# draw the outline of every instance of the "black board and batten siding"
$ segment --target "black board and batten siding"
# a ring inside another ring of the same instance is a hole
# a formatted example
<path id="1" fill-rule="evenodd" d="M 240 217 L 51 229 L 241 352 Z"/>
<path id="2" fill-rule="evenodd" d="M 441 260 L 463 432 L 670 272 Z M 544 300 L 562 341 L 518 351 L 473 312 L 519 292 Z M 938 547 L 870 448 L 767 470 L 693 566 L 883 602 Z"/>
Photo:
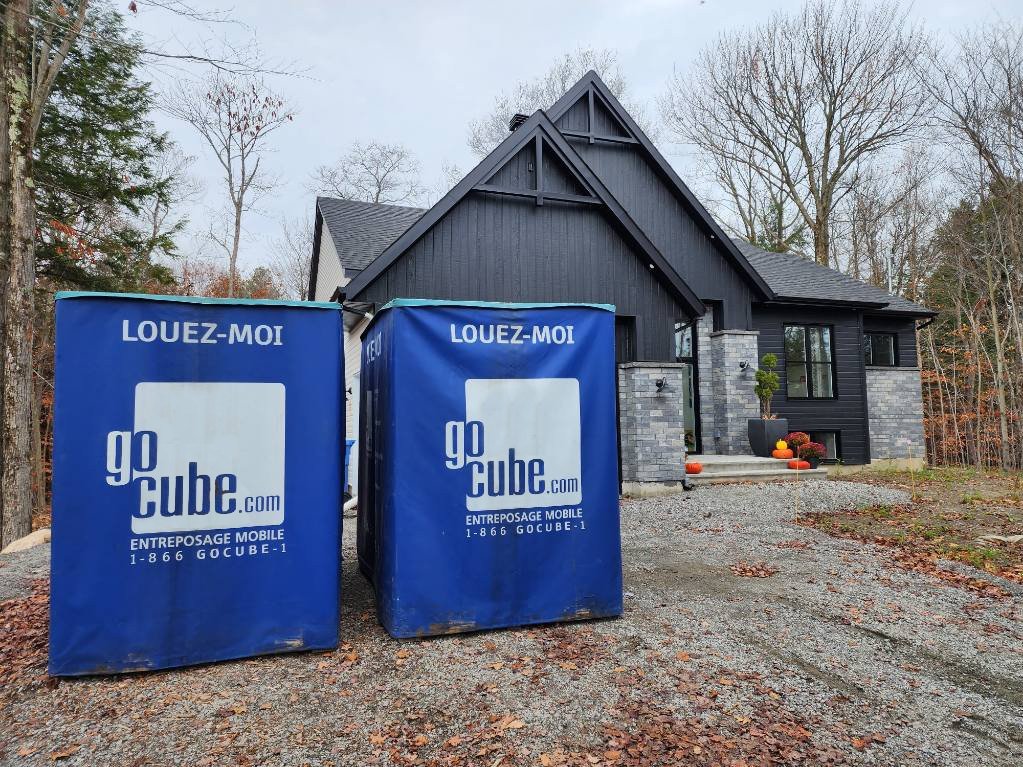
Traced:
<path id="1" fill-rule="evenodd" d="M 588 143 L 572 139 L 572 144 L 589 166 L 593 169 L 680 276 L 701 299 L 722 302 L 724 327 L 728 329 L 750 329 L 752 296 L 748 283 L 732 266 L 717 246 L 700 227 L 691 214 L 685 210 L 675 194 L 642 156 L 633 144 Z"/>
<path id="2" fill-rule="evenodd" d="M 772 407 L 776 414 L 788 419 L 790 430 L 808 431 L 839 431 L 840 457 L 847 464 L 868 463 L 869 445 L 861 313 L 855 310 L 829 309 L 814 309 L 807 307 L 755 307 L 753 311 L 753 326 L 759 333 L 759 354 L 773 353 L 778 356 L 778 371 L 781 381 L 781 389 L 774 397 Z M 786 324 L 816 324 L 832 326 L 836 397 L 832 399 L 789 399 L 786 395 L 785 355 L 783 329 Z"/>
<path id="3" fill-rule="evenodd" d="M 654 277 L 646 263 L 616 231 L 599 206 L 549 201 L 541 206 L 525 199 L 475 192 L 467 195 L 360 294 L 359 299 L 383 304 L 393 298 L 427 296 L 436 299 L 524 302 L 575 302 L 614 303 L 619 316 L 633 318 L 636 359 L 652 361 L 674 361 L 674 322 L 687 319 L 665 285 Z"/>

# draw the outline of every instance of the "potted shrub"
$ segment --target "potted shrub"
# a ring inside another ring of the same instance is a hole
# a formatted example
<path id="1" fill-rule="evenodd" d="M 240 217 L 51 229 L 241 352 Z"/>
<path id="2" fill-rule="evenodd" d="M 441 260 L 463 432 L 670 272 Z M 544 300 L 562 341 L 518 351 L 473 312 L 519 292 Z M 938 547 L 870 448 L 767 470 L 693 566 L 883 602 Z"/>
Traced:
<path id="1" fill-rule="evenodd" d="M 790 448 L 792 448 L 795 452 L 801 446 L 806 444 L 811 441 L 809 435 L 804 432 L 794 431 L 785 436 L 784 440 Z"/>
<path id="2" fill-rule="evenodd" d="M 748 419 L 748 438 L 753 455 L 770 458 L 776 442 L 784 437 L 788 430 L 787 419 L 776 417 L 771 410 L 772 397 L 780 389 L 780 379 L 775 371 L 778 361 L 777 356 L 771 352 L 761 357 L 760 366 L 755 375 L 754 391 L 760 402 L 761 417 Z"/>
<path id="3" fill-rule="evenodd" d="M 809 441 L 797 447 L 797 454 L 798 458 L 808 462 L 813 469 L 817 468 L 820 462 L 826 455 L 826 450 L 825 446 L 819 443 Z"/>

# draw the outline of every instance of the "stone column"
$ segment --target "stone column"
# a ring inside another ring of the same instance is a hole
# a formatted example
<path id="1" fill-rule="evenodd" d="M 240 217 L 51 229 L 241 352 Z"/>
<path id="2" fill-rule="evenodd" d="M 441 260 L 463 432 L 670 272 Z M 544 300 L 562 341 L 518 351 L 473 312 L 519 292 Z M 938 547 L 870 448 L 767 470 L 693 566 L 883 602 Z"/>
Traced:
<path id="1" fill-rule="evenodd" d="M 687 366 L 683 364 L 635 362 L 618 365 L 619 393 L 620 443 L 622 467 L 622 479 L 626 492 L 635 493 L 636 483 L 678 483 L 684 476 L 683 452 L 685 448 L 684 429 L 683 388 L 686 384 Z M 664 385 L 659 391 L 655 382 L 664 378 Z"/>
<path id="2" fill-rule="evenodd" d="M 915 465 L 922 465 L 926 458 L 920 369 L 905 367 L 866 367 L 866 373 L 870 452 L 871 460 L 890 461 Z"/>
<path id="3" fill-rule="evenodd" d="M 750 453 L 747 426 L 748 419 L 759 417 L 759 404 L 753 390 L 758 362 L 758 331 L 724 330 L 711 333 L 710 338 L 712 376 L 713 420 L 714 426 L 713 443 L 707 442 L 707 430 L 703 430 L 705 451 L 711 443 L 715 446 L 713 452 L 726 455 L 746 455 Z M 743 360 L 749 364 L 744 371 L 740 366 Z"/>

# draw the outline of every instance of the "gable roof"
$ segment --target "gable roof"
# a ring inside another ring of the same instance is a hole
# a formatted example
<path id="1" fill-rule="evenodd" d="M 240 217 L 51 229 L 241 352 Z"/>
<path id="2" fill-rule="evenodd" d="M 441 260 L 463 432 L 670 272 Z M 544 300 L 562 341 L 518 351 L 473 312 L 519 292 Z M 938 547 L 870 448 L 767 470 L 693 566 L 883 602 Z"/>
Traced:
<path id="1" fill-rule="evenodd" d="M 778 300 L 788 302 L 802 302 L 855 305 L 867 309 L 877 309 L 885 313 L 899 313 L 918 316 L 933 316 L 935 312 L 904 298 L 863 282 L 843 273 L 794 254 L 769 252 L 742 240 L 733 240 L 736 246 L 768 283 Z"/>
<path id="2" fill-rule="evenodd" d="M 754 288 L 754 292 L 763 300 L 772 299 L 772 289 L 704 207 L 594 70 L 590 70 L 546 112 L 554 123 L 582 98 L 588 94 L 596 94 L 618 123 L 625 127 L 631 138 L 665 181 L 710 237 L 718 242 L 724 255 L 740 273 L 744 275 Z M 594 95 L 590 95 L 592 110 Z M 575 132 L 567 131 L 570 136 Z"/>
<path id="3" fill-rule="evenodd" d="M 547 194 L 552 199 L 560 198 L 575 202 L 597 202 L 602 204 L 613 224 L 622 236 L 636 248 L 653 268 L 653 273 L 665 282 L 681 306 L 693 316 L 702 315 L 705 306 L 631 218 L 610 192 L 565 139 L 543 111 L 538 110 L 488 155 L 437 203 L 405 231 L 347 285 L 341 290 L 344 297 L 355 298 L 460 201 L 474 191 L 485 193 L 496 190 L 487 183 L 503 165 L 531 142 L 538 140 L 553 151 L 584 191 L 586 195 L 564 194 Z M 543 195 L 541 191 L 537 203 L 542 205 Z"/>
<path id="4" fill-rule="evenodd" d="M 362 270 L 382 252 L 402 233 L 426 212 L 423 208 L 318 197 L 316 201 L 317 208 L 330 234 L 343 267 L 347 270 Z"/>
<path id="5" fill-rule="evenodd" d="M 325 225 L 344 272 L 356 272 L 364 268 L 387 248 L 398 236 L 423 215 L 425 209 L 388 204 L 357 201 L 318 196 L 316 200 L 316 213 L 312 259 L 310 268 L 308 298 L 312 301 L 315 297 L 319 269 L 320 245 Z"/>

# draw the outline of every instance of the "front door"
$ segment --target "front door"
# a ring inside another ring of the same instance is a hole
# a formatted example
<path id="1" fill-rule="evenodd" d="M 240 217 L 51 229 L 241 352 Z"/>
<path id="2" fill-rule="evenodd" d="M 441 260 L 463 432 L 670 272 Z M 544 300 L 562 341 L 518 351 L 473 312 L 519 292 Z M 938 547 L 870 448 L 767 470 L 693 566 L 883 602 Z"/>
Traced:
<path id="1" fill-rule="evenodd" d="M 698 388 L 698 370 L 696 362 L 696 348 L 694 336 L 695 322 L 677 322 L 675 326 L 675 361 L 681 365 L 683 383 L 681 392 L 686 450 L 691 454 L 702 453 L 702 442 L 700 431 Z"/>

